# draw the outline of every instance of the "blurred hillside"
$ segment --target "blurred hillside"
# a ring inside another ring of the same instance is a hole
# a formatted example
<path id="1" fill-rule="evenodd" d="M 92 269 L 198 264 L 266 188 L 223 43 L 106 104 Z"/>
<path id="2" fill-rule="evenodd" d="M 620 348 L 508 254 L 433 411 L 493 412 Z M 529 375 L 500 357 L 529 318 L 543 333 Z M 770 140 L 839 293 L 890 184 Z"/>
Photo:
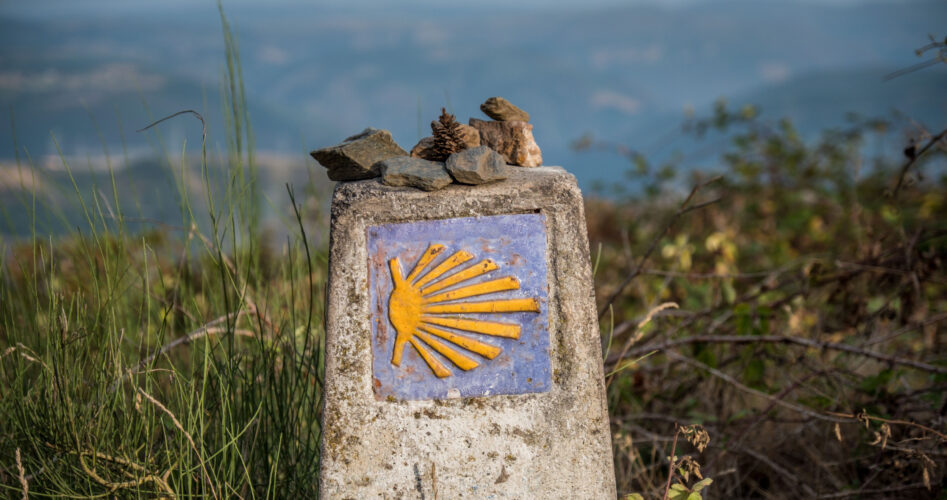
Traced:
<path id="1" fill-rule="evenodd" d="M 628 146 L 659 162 L 676 155 L 685 159 L 681 168 L 710 167 L 721 147 L 680 132 L 686 109 L 705 115 L 717 98 L 760 106 L 764 119 L 792 118 L 805 138 L 842 123 L 849 110 L 868 116 L 901 113 L 900 126 L 940 127 L 947 107 L 947 71 L 939 67 L 885 82 L 883 75 L 916 62 L 911 54 L 929 32 L 938 33 L 947 14 L 944 2 L 724 2 L 641 3 L 620 7 L 535 6 L 428 7 L 417 3 L 406 9 L 372 4 L 373 10 L 280 2 L 265 7 L 244 3 L 225 5 L 239 39 L 246 94 L 258 150 L 296 160 L 295 169 L 305 171 L 306 151 L 333 143 L 367 126 L 387 128 L 407 150 L 429 130 L 427 125 L 443 104 L 460 117 L 479 116 L 478 104 L 491 95 L 503 95 L 530 112 L 546 164 L 563 165 L 575 173 L 584 187 L 617 178 L 630 164 L 613 153 L 576 153 L 569 144 L 583 135 Z M 179 152 L 186 137 L 193 152 L 198 146 L 200 127 L 192 120 L 169 121 L 156 132 L 134 133 L 156 118 L 190 107 L 208 117 L 210 152 L 225 150 L 221 90 L 223 41 L 215 5 L 119 6 L 97 1 L 80 10 L 56 1 L 36 5 L 0 6 L 0 107 L 8 117 L 0 121 L 0 162 L 49 166 L 59 163 L 57 145 L 84 168 L 101 169 L 103 154 L 130 160 L 113 162 L 117 168 Z M 897 151 L 903 138 L 894 136 L 875 153 Z"/>

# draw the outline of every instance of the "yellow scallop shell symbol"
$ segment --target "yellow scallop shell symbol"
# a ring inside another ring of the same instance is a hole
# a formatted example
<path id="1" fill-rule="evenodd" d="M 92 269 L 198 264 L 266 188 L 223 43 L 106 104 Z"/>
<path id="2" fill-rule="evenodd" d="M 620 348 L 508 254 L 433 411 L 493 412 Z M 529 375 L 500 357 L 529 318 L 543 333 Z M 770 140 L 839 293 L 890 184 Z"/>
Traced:
<path id="1" fill-rule="evenodd" d="M 519 280 L 510 276 L 464 285 L 468 281 L 499 269 L 494 261 L 487 259 L 444 277 L 449 272 L 473 259 L 473 255 L 461 249 L 426 273 L 422 273 L 447 247 L 432 243 L 406 278 L 398 258 L 390 259 L 389 265 L 394 287 L 389 299 L 389 319 L 397 331 L 392 359 L 392 365 L 400 366 L 406 344 L 411 344 L 438 378 L 450 377 L 451 371 L 428 350 L 432 348 L 464 371 L 477 367 L 479 363 L 475 359 L 448 345 L 445 341 L 488 359 L 496 358 L 502 350 L 498 347 L 480 341 L 468 334 L 460 334 L 443 328 L 499 337 L 519 339 L 521 328 L 519 324 L 488 321 L 460 316 L 464 313 L 492 313 L 539 312 L 539 304 L 536 298 L 471 301 L 461 300 L 520 288 Z"/>

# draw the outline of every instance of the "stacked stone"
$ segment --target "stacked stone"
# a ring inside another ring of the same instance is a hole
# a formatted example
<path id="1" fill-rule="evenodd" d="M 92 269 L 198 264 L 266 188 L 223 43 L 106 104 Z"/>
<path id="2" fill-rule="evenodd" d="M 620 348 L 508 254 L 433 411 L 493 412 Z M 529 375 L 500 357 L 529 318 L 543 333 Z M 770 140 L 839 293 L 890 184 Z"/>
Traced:
<path id="1" fill-rule="evenodd" d="M 501 97 L 490 97 L 479 108 L 493 120 L 488 121 L 471 118 L 468 125 L 459 124 L 465 149 L 450 155 L 445 162 L 434 161 L 434 137 L 424 137 L 409 153 L 396 144 L 387 130 L 368 128 L 337 145 L 312 151 L 311 155 L 328 170 L 329 179 L 337 181 L 363 180 L 379 177 L 385 185 L 413 187 L 427 191 L 439 190 L 453 183 L 476 185 L 499 181 L 509 177 L 508 167 L 536 167 L 542 165 L 541 152 L 533 137 L 528 113 Z"/>
<path id="2" fill-rule="evenodd" d="M 480 106 L 480 110 L 495 121 L 485 121 L 471 118 L 468 124 L 478 130 L 482 142 L 488 145 L 502 155 L 509 164 L 527 167 L 534 167 L 542 165 L 542 159 L 541 152 L 533 137 L 529 114 L 514 105 L 502 97 L 491 97 Z"/>

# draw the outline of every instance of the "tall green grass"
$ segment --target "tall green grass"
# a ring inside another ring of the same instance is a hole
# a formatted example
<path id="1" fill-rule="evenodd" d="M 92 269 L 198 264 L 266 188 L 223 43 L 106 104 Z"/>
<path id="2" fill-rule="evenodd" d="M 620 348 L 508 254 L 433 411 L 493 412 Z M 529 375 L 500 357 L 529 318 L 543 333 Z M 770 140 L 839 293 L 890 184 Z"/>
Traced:
<path id="1" fill-rule="evenodd" d="M 194 200 L 184 180 L 188 176 L 187 145 L 182 145 L 180 160 L 165 159 L 179 183 L 182 227 L 131 231 L 118 207 L 121 193 L 111 174 L 111 199 L 86 193 L 73 181 L 73 194 L 79 201 L 88 229 L 50 240 L 35 232 L 31 242 L 3 248 L 0 278 L 0 490 L 6 498 L 31 497 L 212 498 L 310 498 L 317 495 L 324 335 L 322 324 L 326 267 L 326 248 L 310 248 L 303 205 L 289 185 L 286 195 L 293 208 L 285 241 L 270 242 L 260 223 L 260 189 L 236 39 L 221 8 L 220 12 L 226 49 L 223 85 L 227 101 L 228 145 L 223 183 L 209 166 L 205 137 L 201 141 L 202 200 Z"/>

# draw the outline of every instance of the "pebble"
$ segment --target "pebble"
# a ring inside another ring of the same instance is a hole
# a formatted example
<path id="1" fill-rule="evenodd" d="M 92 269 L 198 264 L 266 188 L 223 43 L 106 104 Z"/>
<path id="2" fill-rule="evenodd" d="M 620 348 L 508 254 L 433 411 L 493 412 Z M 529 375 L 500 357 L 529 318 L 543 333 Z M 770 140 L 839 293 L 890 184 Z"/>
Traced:
<path id="1" fill-rule="evenodd" d="M 391 186 L 405 186 L 418 188 L 427 191 L 432 191 L 440 189 L 452 183 L 452 179 L 445 168 L 444 164 L 410 156 L 403 156 L 384 160 L 376 164 L 381 173 L 382 183 Z"/>
<path id="2" fill-rule="evenodd" d="M 507 165 L 503 157 L 495 151 L 486 146 L 478 146 L 451 155 L 446 162 L 446 169 L 457 183 L 475 185 L 507 179 Z"/>

